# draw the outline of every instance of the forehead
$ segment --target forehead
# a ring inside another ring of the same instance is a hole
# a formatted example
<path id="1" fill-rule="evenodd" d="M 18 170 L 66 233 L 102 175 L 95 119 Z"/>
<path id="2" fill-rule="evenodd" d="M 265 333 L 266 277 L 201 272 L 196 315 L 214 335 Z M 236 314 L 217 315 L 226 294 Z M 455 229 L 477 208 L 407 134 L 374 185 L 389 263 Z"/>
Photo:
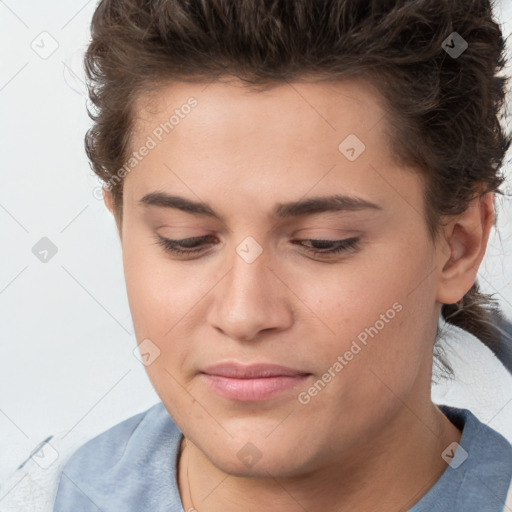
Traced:
<path id="1" fill-rule="evenodd" d="M 314 195 L 337 192 L 355 196 L 362 189 L 377 199 L 394 192 L 382 177 L 392 169 L 396 177 L 387 177 L 405 186 L 411 178 L 391 156 L 385 130 L 387 126 L 385 105 L 378 91 L 366 81 L 344 80 L 338 82 L 284 83 L 262 91 L 249 90 L 238 82 L 188 83 L 172 83 L 151 94 L 141 97 L 137 105 L 136 122 L 131 141 L 131 149 L 136 152 L 151 140 L 151 148 L 127 176 L 125 186 L 134 203 L 145 194 L 161 189 L 177 192 L 194 199 L 213 194 L 224 199 L 242 196 L 253 205 L 266 209 L 265 201 L 296 199 L 311 191 Z"/>
<path id="2" fill-rule="evenodd" d="M 369 81 L 346 79 L 341 81 L 293 82 L 280 83 L 262 91 L 248 87 L 238 80 L 220 81 L 205 83 L 191 83 L 177 82 L 162 86 L 150 93 L 140 95 L 136 104 L 136 122 L 134 136 L 146 134 L 155 126 L 155 122 L 168 120 L 175 111 L 183 108 L 192 97 L 197 101 L 197 106 L 193 108 L 193 123 L 184 123 L 173 135 L 187 135 L 187 125 L 193 124 L 195 131 L 200 127 L 205 136 L 214 131 L 218 138 L 227 135 L 232 139 L 258 129 L 258 139 L 264 139 L 266 135 L 271 138 L 300 140 L 309 136 L 321 140 L 326 133 L 337 139 L 349 133 L 356 133 L 362 137 L 382 120 L 386 112 L 385 104 L 379 92 Z M 181 120 L 189 116 L 185 111 L 185 117 L 179 116 Z"/>

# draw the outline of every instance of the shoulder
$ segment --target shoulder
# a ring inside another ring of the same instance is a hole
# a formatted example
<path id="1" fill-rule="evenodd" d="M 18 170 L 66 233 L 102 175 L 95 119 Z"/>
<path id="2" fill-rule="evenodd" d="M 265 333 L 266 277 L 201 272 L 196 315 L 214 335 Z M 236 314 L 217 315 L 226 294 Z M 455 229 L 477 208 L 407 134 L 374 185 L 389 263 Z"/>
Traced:
<path id="1" fill-rule="evenodd" d="M 174 449 L 179 446 L 181 433 L 161 402 L 145 411 L 126 419 L 82 444 L 71 441 L 64 431 L 44 440 L 0 487 L 0 509 L 4 512 L 52 512 L 74 510 L 98 510 L 93 506 L 94 501 L 103 502 L 107 499 L 104 495 L 109 495 L 123 483 L 139 493 L 131 482 L 152 467 L 156 473 L 160 473 L 159 465 L 164 460 L 163 451 L 167 462 Z M 173 469 L 169 467 L 170 475 Z"/>
<path id="2" fill-rule="evenodd" d="M 166 504 L 175 501 L 177 490 L 170 486 L 165 486 L 163 482 L 172 482 L 175 476 L 175 467 L 171 462 L 176 459 L 182 434 L 161 402 L 146 411 L 130 417 L 90 440 L 74 452 L 62 469 L 55 498 L 54 512 L 65 511 L 78 508 L 84 511 L 100 509 L 117 510 L 142 510 L 147 509 L 156 510 L 157 503 Z"/>
<path id="3" fill-rule="evenodd" d="M 464 479 L 482 481 L 482 474 L 487 483 L 503 496 L 506 496 L 512 477 L 512 445 L 505 437 L 482 421 L 471 410 L 445 406 L 440 406 L 442 410 L 451 421 L 462 430 L 462 436 L 457 449 L 463 451 L 463 459 L 462 463 Z"/>
<path id="4" fill-rule="evenodd" d="M 512 454 L 512 446 L 505 436 L 482 421 L 469 409 L 456 407 L 449 405 L 442 405 L 437 405 L 443 413 L 449 418 L 451 422 L 459 428 L 462 432 L 461 444 L 465 443 L 467 447 L 479 452 L 481 454 L 490 449 L 493 451 L 501 451 L 508 455 Z M 512 457 L 510 461 L 512 467 Z"/>
<path id="5" fill-rule="evenodd" d="M 135 415 L 117 424 L 88 441 L 76 450 L 69 459 L 64 468 L 68 474 L 78 474 L 84 471 L 88 472 L 105 471 L 114 467 L 127 458 L 138 458 L 149 452 L 154 444 L 161 443 L 163 437 L 169 440 L 177 437 L 181 434 L 161 402 L 145 411 Z"/>
<path id="6" fill-rule="evenodd" d="M 504 512 L 505 504 L 510 498 L 510 490 L 512 479 L 512 446 L 505 437 L 481 421 L 469 409 L 461 409 L 445 405 L 439 405 L 440 410 L 463 432 L 460 441 L 447 447 L 442 456 L 448 465 L 445 471 L 434 485 L 411 510 L 415 512 L 437 511 L 442 504 L 442 510 L 464 510 L 468 512 Z"/>

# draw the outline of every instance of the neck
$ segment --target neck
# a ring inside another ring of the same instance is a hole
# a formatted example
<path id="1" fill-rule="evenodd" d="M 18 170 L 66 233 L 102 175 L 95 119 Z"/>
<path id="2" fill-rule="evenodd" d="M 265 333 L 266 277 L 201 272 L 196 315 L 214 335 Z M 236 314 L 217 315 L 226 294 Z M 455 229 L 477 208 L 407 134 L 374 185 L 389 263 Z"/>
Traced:
<path id="1" fill-rule="evenodd" d="M 432 487 L 448 466 L 440 455 L 450 443 L 460 441 L 461 433 L 443 414 L 432 402 L 419 418 L 409 407 L 402 407 L 398 413 L 380 434 L 371 439 L 365 439 L 364 445 L 355 446 L 334 464 L 327 465 L 315 472 L 283 478 L 249 478 L 230 475 L 215 467 L 190 440 L 179 459 L 178 479 L 181 498 L 185 511 L 194 510 L 201 512 L 235 512 L 243 508 L 244 512 L 260 512 L 282 510 L 302 512 L 306 510 L 350 510 L 355 512 L 371 510 L 375 512 L 394 510 L 408 510 Z"/>

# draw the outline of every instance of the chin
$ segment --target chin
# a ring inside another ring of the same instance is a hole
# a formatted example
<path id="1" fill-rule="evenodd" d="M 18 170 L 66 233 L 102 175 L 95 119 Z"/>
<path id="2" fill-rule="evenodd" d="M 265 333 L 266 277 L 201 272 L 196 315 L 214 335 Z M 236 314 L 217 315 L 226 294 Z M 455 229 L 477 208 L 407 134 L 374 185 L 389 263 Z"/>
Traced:
<path id="1" fill-rule="evenodd" d="M 276 439 L 277 444 L 271 443 L 266 443 L 236 440 L 230 441 L 226 444 L 218 443 L 214 446 L 199 447 L 211 463 L 220 470 L 232 476 L 254 478 L 268 478 L 270 474 L 272 477 L 281 478 L 291 477 L 309 471 L 309 465 L 307 460 L 298 459 L 297 446 L 299 441 L 293 442 L 288 446 L 283 446 L 282 440 Z"/>

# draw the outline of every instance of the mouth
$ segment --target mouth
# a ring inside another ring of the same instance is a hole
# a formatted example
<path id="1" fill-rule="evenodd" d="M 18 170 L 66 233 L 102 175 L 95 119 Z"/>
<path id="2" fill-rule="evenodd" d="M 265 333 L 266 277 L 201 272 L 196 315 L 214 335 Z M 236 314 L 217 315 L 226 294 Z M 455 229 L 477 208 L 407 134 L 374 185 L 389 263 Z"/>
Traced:
<path id="1" fill-rule="evenodd" d="M 236 363 L 223 363 L 205 369 L 201 372 L 201 376 L 211 390 L 220 395 L 231 400 L 252 402 L 269 399 L 304 383 L 312 374 L 301 370 L 273 364 L 260 364 L 244 365 Z"/>

